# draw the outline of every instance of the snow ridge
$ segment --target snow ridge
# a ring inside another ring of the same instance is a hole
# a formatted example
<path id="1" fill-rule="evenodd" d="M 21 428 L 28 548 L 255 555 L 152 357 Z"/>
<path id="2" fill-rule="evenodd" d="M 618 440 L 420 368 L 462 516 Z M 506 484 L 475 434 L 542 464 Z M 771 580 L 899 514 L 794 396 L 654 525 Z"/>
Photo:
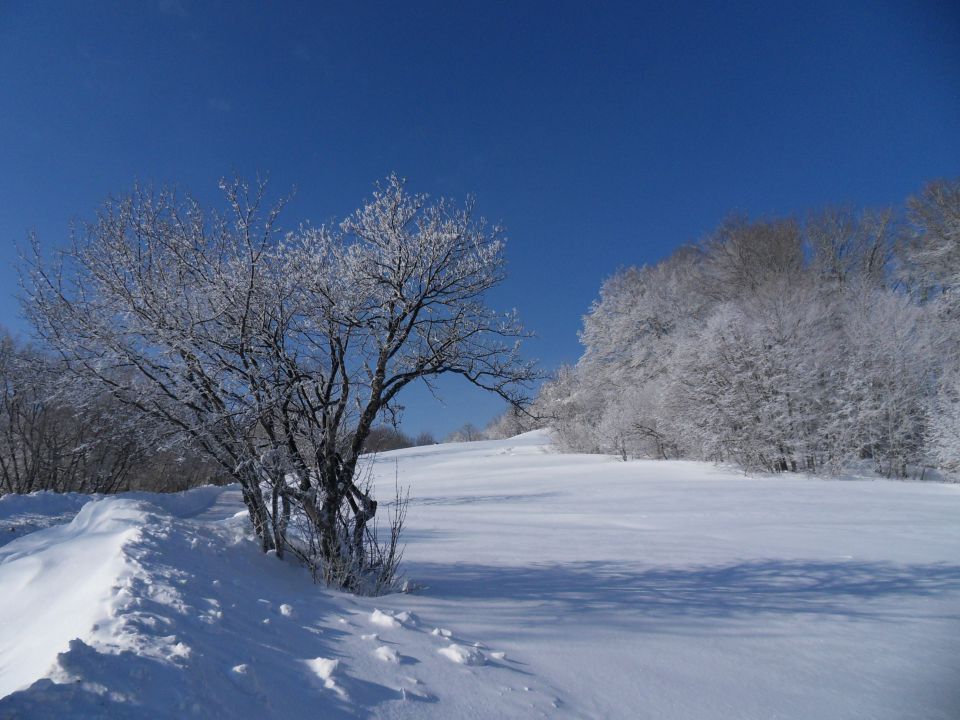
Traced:
<path id="1" fill-rule="evenodd" d="M 64 579 L 63 569 L 72 561 L 77 576 L 87 575 L 91 592 L 63 594 L 56 612 L 76 619 L 72 625 L 41 630 L 42 617 L 24 633 L 7 626 L 2 658 L 7 667 L 21 666 L 19 674 L 4 672 L 0 716 L 6 718 L 108 717 L 112 718 L 253 717 L 370 717 L 449 717 L 459 708 L 496 704 L 520 713 L 535 705 L 552 709 L 553 696 L 525 693 L 521 704 L 501 701 L 502 688 L 517 687 L 518 669 L 506 664 L 490 665 L 485 676 L 459 673 L 460 665 L 477 665 L 478 650 L 465 649 L 469 662 L 454 658 L 446 648 L 450 640 L 423 630 L 415 613 L 382 607 L 387 598 L 366 601 L 313 586 L 302 569 L 261 554 L 249 536 L 238 496 L 231 502 L 219 501 L 222 517 L 199 516 L 194 502 L 164 503 L 182 508 L 183 518 L 148 503 L 116 498 L 96 500 L 85 505 L 70 524 L 33 533 L 5 547 L 0 574 L 5 589 L 20 578 L 21 597 L 32 598 L 36 577 L 46 577 L 43 592 Z M 43 637 L 43 647 L 32 664 L 21 662 L 30 635 Z M 25 607 L 12 607 L 5 592 L 5 617 L 30 617 Z M 91 572 L 94 558 L 104 566 L 102 572 Z"/>

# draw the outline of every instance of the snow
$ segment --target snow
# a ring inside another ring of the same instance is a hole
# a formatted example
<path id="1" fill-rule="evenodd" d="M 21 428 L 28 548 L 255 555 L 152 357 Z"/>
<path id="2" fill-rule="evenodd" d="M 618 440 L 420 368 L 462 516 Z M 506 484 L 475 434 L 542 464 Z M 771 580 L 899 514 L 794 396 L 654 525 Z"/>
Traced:
<path id="1" fill-rule="evenodd" d="M 479 651 L 474 648 L 467 647 L 454 643 L 446 647 L 438 649 L 438 653 L 454 663 L 468 665 L 482 665 L 485 661 L 484 655 Z"/>
<path id="2" fill-rule="evenodd" d="M 134 502 L 99 500 L 85 504 L 69 524 L 29 534 L 0 548 L 0 665 L 0 697 L 44 675 L 61 651 L 66 650 L 70 639 L 85 634 L 97 621 L 110 616 L 114 596 L 113 585 L 129 573 L 122 546 L 136 536 L 144 514 Z M 54 512 L 63 507 L 53 499 L 46 498 Z"/>
<path id="3" fill-rule="evenodd" d="M 554 452 L 544 431 L 502 441 L 450 444 L 383 453 L 373 469 L 383 497 L 391 495 L 395 476 L 412 487 L 404 568 L 416 592 L 361 599 L 313 586 L 304 570 L 260 553 L 250 538 L 237 487 L 203 488 L 176 496 L 132 495 L 104 498 L 42 494 L 0 500 L 0 524 L 35 528 L 0 549 L 0 717 L 222 718 L 341 717 L 405 718 L 534 717 L 621 718 L 956 718 L 960 704 L 955 679 L 960 648 L 960 485 L 859 480 L 830 481 L 798 476 L 752 477 L 701 463 L 630 461 Z"/>
<path id="4" fill-rule="evenodd" d="M 399 663 L 400 661 L 399 655 L 396 650 L 388 646 L 379 646 L 374 652 L 374 656 L 383 661 L 394 663 Z"/>
<path id="5" fill-rule="evenodd" d="M 69 493 L 59 494 L 47 491 L 43 491 L 27 495 L 17 495 L 11 494 L 0 496 L 0 547 L 23 535 L 39 529 L 69 522 L 85 504 L 89 502 L 92 497 L 77 493 Z"/>
<path id="6" fill-rule="evenodd" d="M 399 628 L 401 625 L 399 621 L 391 615 L 383 612 L 376 608 L 371 614 L 369 619 L 371 624 L 387 628 Z"/>
<path id="7" fill-rule="evenodd" d="M 334 678 L 334 675 L 339 665 L 339 660 L 319 657 L 304 662 L 322 683 L 323 687 L 328 690 L 335 692 L 338 697 L 342 700 L 350 699 L 344 689 L 337 684 Z"/>

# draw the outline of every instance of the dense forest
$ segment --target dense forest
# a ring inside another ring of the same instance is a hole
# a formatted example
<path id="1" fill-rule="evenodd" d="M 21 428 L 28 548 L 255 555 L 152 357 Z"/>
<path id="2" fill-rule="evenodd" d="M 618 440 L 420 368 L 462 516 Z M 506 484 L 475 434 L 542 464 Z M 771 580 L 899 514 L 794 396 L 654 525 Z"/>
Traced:
<path id="1" fill-rule="evenodd" d="M 957 469 L 960 457 L 960 182 L 934 181 L 908 201 L 903 211 L 859 212 L 841 208 L 815 214 L 801 222 L 793 218 L 755 221 L 733 216 L 699 244 L 681 248 L 656 265 L 624 268 L 608 279 L 584 319 L 581 336 L 584 352 L 576 366 L 562 368 L 542 390 L 535 407 L 570 449 L 632 457 L 683 458 L 734 463 L 751 470 L 837 473 L 854 463 L 867 461 L 883 475 L 905 477 L 932 467 Z"/>

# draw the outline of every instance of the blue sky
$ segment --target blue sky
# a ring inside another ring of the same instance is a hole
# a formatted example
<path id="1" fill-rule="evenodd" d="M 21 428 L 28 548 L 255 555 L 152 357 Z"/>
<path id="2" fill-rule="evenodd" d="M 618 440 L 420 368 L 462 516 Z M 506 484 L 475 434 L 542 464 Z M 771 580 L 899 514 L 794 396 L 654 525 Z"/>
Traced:
<path id="1" fill-rule="evenodd" d="M 64 242 L 71 221 L 90 218 L 103 197 L 128 190 L 136 178 L 156 184 L 174 183 L 211 202 L 221 175 L 267 173 L 277 194 L 298 188 L 287 222 L 343 217 L 370 193 L 374 181 L 394 171 L 409 178 L 411 189 L 458 197 L 475 193 L 481 213 L 508 226 L 510 278 L 491 298 L 498 308 L 517 308 L 537 337 L 528 348 L 547 370 L 579 357 L 577 329 L 602 280 L 622 265 L 656 261 L 684 242 L 698 239 L 734 210 L 757 216 L 802 213 L 829 205 L 881 206 L 900 203 L 930 178 L 960 176 L 960 7 L 954 2 L 651 3 L 553 2 L 256 3 L 238 2 L 49 3 L 0 0 L 0 324 L 24 335 L 16 301 L 15 245 L 34 229 L 46 245 Z M 404 428 L 441 435 L 468 420 L 483 425 L 502 405 L 458 383 L 442 384 L 443 406 L 421 390 L 408 396 Z"/>

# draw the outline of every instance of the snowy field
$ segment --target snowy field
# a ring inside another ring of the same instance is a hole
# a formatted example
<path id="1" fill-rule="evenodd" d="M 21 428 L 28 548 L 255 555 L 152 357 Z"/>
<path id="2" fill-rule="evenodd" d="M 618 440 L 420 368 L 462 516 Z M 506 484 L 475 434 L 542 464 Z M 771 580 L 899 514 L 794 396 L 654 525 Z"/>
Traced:
<path id="1" fill-rule="evenodd" d="M 960 718 L 960 485 L 752 477 L 694 462 L 633 462 L 553 452 L 544 432 L 502 441 L 443 445 L 384 453 L 375 465 L 381 498 L 391 494 L 395 477 L 411 488 L 405 570 L 417 592 L 372 599 L 348 597 L 312 585 L 305 571 L 262 555 L 251 541 L 237 488 L 202 488 L 180 496 L 134 494 L 101 499 L 43 494 L 0 499 L 0 665 L 0 718 L 339 718 L 797 718 Z"/>

